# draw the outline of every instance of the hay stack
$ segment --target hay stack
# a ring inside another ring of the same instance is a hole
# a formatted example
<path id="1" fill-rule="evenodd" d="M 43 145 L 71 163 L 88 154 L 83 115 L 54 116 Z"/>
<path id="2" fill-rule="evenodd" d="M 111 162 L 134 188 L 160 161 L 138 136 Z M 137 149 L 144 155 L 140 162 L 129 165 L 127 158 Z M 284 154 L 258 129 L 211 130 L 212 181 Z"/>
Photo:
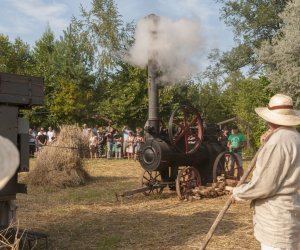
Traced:
<path id="1" fill-rule="evenodd" d="M 63 126 L 56 140 L 48 146 L 45 146 L 37 156 L 35 169 L 28 174 L 28 182 L 33 185 L 63 187 L 70 187 L 85 184 L 89 176 L 83 167 L 81 156 L 85 151 L 86 148 L 84 139 L 81 130 L 76 126 Z"/>

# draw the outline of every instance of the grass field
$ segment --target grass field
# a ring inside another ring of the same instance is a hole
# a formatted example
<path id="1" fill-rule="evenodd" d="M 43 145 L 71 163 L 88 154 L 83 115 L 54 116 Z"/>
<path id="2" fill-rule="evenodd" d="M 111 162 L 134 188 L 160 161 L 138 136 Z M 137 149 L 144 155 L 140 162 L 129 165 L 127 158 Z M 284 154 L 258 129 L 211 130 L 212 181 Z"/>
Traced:
<path id="1" fill-rule="evenodd" d="M 59 189 L 28 186 L 28 195 L 19 194 L 17 198 L 18 209 L 17 216 L 21 228 L 29 229 L 47 234 L 50 244 L 50 249 L 196 249 L 200 246 L 202 241 L 218 213 L 222 208 L 228 197 L 224 196 L 212 199 L 205 199 L 185 202 L 178 200 L 175 192 L 165 191 L 159 196 L 145 196 L 138 194 L 129 198 L 124 198 L 118 202 L 115 197 L 115 193 L 139 187 L 139 177 L 142 169 L 137 162 L 125 160 L 112 160 L 99 159 L 95 160 L 87 160 L 85 165 L 87 170 L 93 178 L 87 185 L 74 188 Z M 249 203 L 233 204 L 216 231 L 207 249 L 259 249 L 259 243 L 253 238 L 252 223 L 252 213 L 249 207 Z M 21 174 L 20 179 L 26 182 L 26 174 Z M 34 160 L 31 160 L 31 167 L 34 168 Z"/>

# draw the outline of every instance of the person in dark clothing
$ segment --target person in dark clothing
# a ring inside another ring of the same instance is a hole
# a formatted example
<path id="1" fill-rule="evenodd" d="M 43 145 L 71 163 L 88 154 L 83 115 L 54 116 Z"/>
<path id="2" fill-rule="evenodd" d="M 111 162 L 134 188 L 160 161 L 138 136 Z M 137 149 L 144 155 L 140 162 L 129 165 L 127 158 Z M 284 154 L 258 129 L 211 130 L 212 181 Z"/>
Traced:
<path id="1" fill-rule="evenodd" d="M 115 156 L 116 159 L 121 159 L 122 147 L 122 136 L 117 129 L 116 131 L 115 129 L 115 132 L 113 136 Z"/>
<path id="2" fill-rule="evenodd" d="M 221 133 L 219 137 L 218 136 L 218 141 L 221 142 L 222 145 L 226 148 L 227 148 L 228 138 L 230 134 L 229 131 L 230 130 L 226 127 L 224 127 L 221 131 Z"/>
<path id="3" fill-rule="evenodd" d="M 38 145 L 40 149 L 44 146 L 47 145 L 48 139 L 47 135 L 44 133 L 44 129 L 42 128 L 41 128 L 37 138 L 38 142 Z"/>
<path id="4" fill-rule="evenodd" d="M 34 131 L 30 128 L 28 132 L 29 140 L 29 154 L 30 156 L 34 156 L 36 149 L 36 135 Z"/>
<path id="5" fill-rule="evenodd" d="M 113 139 L 114 129 L 112 128 L 110 128 L 108 132 L 105 134 L 107 146 L 107 159 L 111 159 L 113 151 L 112 152 L 113 148 Z"/>

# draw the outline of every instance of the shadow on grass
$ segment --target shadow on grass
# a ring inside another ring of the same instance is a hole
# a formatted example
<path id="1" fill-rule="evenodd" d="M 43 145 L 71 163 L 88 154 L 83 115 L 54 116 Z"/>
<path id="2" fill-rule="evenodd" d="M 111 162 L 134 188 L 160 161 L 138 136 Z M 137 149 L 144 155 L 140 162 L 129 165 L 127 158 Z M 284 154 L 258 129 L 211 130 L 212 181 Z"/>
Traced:
<path id="1" fill-rule="evenodd" d="M 153 211 L 140 212 L 128 211 L 101 211 L 90 213 L 87 211 L 82 211 L 82 215 L 78 216 L 78 211 L 71 212 L 64 218 L 63 222 L 55 220 L 49 221 L 46 227 L 50 240 L 51 249 L 168 249 L 174 247 L 180 247 L 180 249 L 185 249 L 185 245 L 188 239 L 196 238 L 199 239 L 204 237 L 208 230 L 213 220 L 217 215 L 218 211 L 200 211 L 191 215 L 186 216 L 183 211 L 182 215 L 173 215 L 157 212 L 154 207 Z M 214 235 L 229 235 L 243 225 L 242 223 L 237 223 L 233 220 L 227 219 L 227 223 L 222 223 Z M 230 219 L 231 215 L 229 212 L 228 216 Z"/>

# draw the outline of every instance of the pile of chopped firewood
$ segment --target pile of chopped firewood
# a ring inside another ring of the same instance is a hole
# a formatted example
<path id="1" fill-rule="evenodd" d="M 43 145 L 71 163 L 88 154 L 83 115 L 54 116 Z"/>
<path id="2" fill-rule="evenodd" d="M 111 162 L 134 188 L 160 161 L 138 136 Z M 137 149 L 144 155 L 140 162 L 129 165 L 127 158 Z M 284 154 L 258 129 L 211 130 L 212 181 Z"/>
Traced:
<path id="1" fill-rule="evenodd" d="M 231 187 L 235 187 L 236 186 L 238 181 L 237 180 L 227 179 L 223 178 L 225 177 L 218 177 L 218 181 L 215 183 L 209 183 L 205 186 L 201 186 L 197 187 L 192 190 L 192 197 L 196 199 L 209 198 L 213 198 L 224 195 L 229 193 L 229 189 L 226 189 L 227 186 Z"/>

